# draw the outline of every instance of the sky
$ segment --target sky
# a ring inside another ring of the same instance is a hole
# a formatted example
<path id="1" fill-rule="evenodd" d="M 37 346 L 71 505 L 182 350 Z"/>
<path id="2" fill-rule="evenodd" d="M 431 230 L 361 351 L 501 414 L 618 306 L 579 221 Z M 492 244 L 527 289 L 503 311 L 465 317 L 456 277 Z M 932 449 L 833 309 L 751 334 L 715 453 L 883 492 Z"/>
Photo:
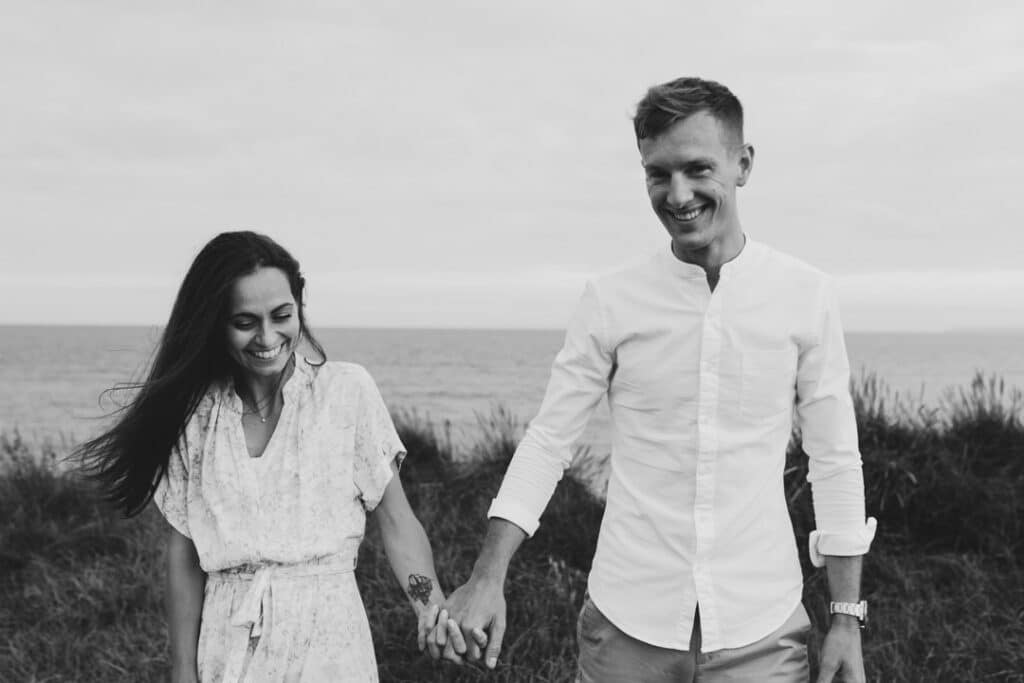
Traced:
<path id="1" fill-rule="evenodd" d="M 745 104 L 747 140 L 756 148 L 752 178 L 739 192 L 740 219 L 749 236 L 812 263 L 837 278 L 845 326 L 852 331 L 1024 328 L 1024 141 L 1018 120 L 1024 99 L 1024 5 L 1013 2 L 604 2 L 288 2 L 49 2 L 11 3 L 0 26 L 0 324 L 162 324 L 190 261 L 205 242 L 223 230 L 254 229 L 271 235 L 299 259 L 307 277 L 310 320 L 320 326 L 563 328 L 588 278 L 667 246 L 667 238 L 648 203 L 631 124 L 635 104 L 649 86 L 686 74 L 724 82 Z"/>

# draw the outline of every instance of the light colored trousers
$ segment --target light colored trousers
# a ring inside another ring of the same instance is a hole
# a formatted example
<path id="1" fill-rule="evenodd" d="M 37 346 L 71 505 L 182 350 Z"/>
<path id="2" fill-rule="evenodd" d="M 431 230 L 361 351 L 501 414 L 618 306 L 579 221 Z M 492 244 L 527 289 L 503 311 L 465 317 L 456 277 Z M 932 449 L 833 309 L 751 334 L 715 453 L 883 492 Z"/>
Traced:
<path id="1" fill-rule="evenodd" d="M 750 645 L 707 653 L 701 652 L 701 637 L 698 613 L 688 651 L 657 647 L 638 640 L 622 632 L 603 615 L 588 596 L 578 618 L 577 631 L 579 650 L 577 683 L 759 683 L 766 682 L 805 683 L 810 679 L 807 649 L 810 621 L 802 603 L 779 629 Z"/>

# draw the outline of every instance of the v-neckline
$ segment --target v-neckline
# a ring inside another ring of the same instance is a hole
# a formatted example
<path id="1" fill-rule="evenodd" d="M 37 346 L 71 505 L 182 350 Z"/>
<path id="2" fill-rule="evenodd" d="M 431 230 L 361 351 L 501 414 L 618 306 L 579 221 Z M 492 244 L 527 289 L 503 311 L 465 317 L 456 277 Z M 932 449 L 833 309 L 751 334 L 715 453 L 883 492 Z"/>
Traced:
<path id="1" fill-rule="evenodd" d="M 270 452 L 271 447 L 279 440 L 278 434 L 282 429 L 282 425 L 287 423 L 288 416 L 291 409 L 291 402 L 287 395 L 283 395 L 282 400 L 281 415 L 278 416 L 278 423 L 277 421 L 263 445 L 263 450 L 258 456 L 254 456 L 249 449 L 249 443 L 246 439 L 246 427 L 242 420 L 242 413 L 236 413 L 236 424 L 234 424 L 234 434 L 239 441 L 242 447 L 242 452 L 246 455 L 246 459 L 251 461 L 264 460 Z"/>
<path id="2" fill-rule="evenodd" d="M 281 412 L 263 447 L 259 455 L 253 455 L 248 444 L 241 415 L 238 416 L 237 428 L 239 433 L 244 451 L 250 461 L 254 461 L 263 460 L 267 455 L 271 447 L 275 442 L 277 434 L 280 429 L 285 417 L 285 413 L 288 408 L 287 401 L 282 407 Z"/>
<path id="3" fill-rule="evenodd" d="M 290 374 L 284 381 L 280 388 L 282 403 L 281 411 L 276 422 L 259 455 L 254 456 L 249 448 L 243 424 L 244 405 L 234 386 L 233 382 L 229 390 L 234 394 L 233 398 L 239 408 L 237 415 L 236 436 L 239 440 L 243 451 L 250 462 L 264 459 L 271 447 L 277 441 L 277 435 L 285 418 L 290 405 L 288 388 L 296 379 L 295 375 L 300 372 L 299 365 L 300 357 L 296 353 L 293 358 L 294 365 Z"/>

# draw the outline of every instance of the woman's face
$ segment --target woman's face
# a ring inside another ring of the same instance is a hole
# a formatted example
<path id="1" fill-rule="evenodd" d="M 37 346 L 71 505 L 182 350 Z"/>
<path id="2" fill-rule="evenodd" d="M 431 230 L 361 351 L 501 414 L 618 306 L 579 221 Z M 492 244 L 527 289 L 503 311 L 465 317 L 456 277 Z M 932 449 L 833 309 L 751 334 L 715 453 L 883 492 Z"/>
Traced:
<path id="1" fill-rule="evenodd" d="M 278 268 L 264 267 L 238 279 L 231 290 L 226 332 L 227 351 L 243 373 L 261 377 L 275 377 L 283 371 L 300 336 L 299 310 L 285 273 Z"/>

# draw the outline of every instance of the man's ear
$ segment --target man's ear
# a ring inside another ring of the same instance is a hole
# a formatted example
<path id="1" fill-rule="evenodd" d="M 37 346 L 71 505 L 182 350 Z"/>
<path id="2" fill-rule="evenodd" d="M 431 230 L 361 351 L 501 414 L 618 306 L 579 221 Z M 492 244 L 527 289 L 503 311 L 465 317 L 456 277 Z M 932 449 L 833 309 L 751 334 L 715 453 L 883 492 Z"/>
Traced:
<path id="1" fill-rule="evenodd" d="M 745 143 L 739 153 L 739 157 L 738 161 L 739 167 L 739 175 L 736 182 L 737 186 L 744 186 L 748 179 L 752 170 L 754 159 L 754 155 L 755 151 L 752 145 Z"/>

